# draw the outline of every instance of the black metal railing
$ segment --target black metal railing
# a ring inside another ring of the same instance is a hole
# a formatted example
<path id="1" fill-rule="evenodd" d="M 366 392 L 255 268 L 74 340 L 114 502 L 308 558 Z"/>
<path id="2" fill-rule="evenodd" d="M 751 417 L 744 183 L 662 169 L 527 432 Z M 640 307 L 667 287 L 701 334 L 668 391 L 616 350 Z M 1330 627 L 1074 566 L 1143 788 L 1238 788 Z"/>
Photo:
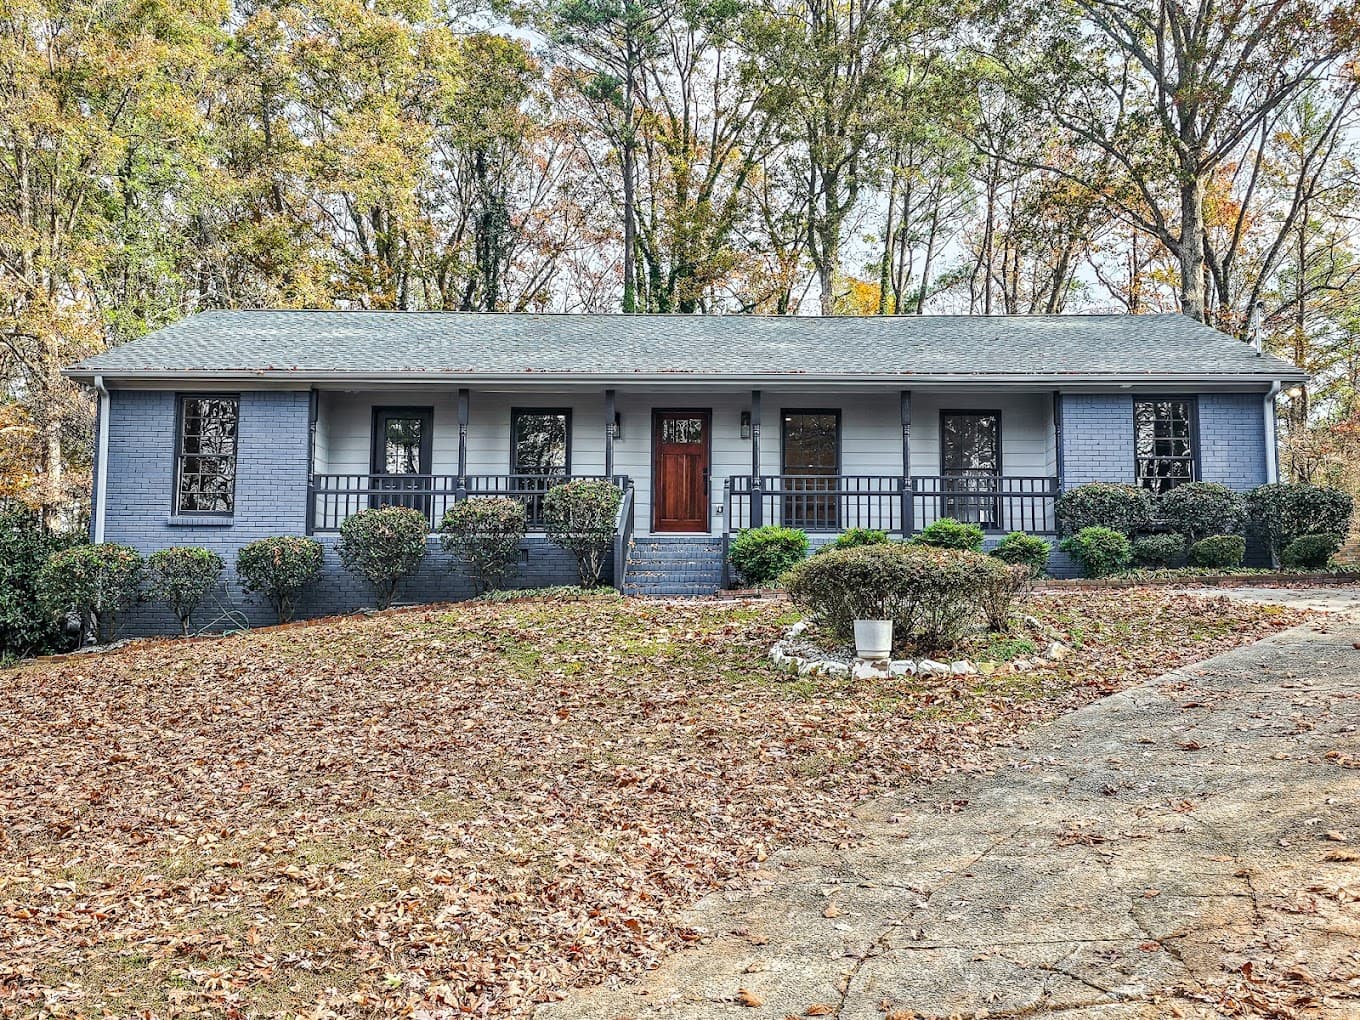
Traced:
<path id="1" fill-rule="evenodd" d="M 429 522 L 431 531 L 436 530 L 446 510 L 458 501 L 469 497 L 505 496 L 525 503 L 530 531 L 542 530 L 542 496 L 553 486 L 576 480 L 606 480 L 626 489 L 632 484 L 626 476 L 582 475 L 431 475 L 313 474 L 309 488 L 309 531 L 317 533 L 335 532 L 346 518 L 362 510 L 384 505 L 407 506 L 421 511 Z"/>
<path id="2" fill-rule="evenodd" d="M 867 475 L 744 475 L 730 476 L 724 488 L 727 529 L 730 533 L 762 523 L 796 527 L 811 533 L 838 533 L 854 527 L 882 530 L 891 534 L 910 535 L 945 517 L 981 525 L 986 532 L 1022 531 L 1049 535 L 1056 532 L 1054 502 L 1059 491 L 1056 476 L 1001 476 L 986 474 L 954 474 L 933 476 Z"/>
<path id="3" fill-rule="evenodd" d="M 625 585 L 635 526 L 634 491 L 633 485 L 629 482 L 623 486 L 623 495 L 616 518 L 613 563 L 614 587 L 621 592 Z"/>
<path id="4" fill-rule="evenodd" d="M 1058 494 L 1058 478 L 1050 476 L 1006 476 L 982 473 L 957 473 L 937 476 L 914 476 L 910 479 L 914 529 L 919 530 L 944 517 L 979 525 L 987 532 L 1021 531 L 1048 535 L 1056 532 L 1055 501 Z"/>

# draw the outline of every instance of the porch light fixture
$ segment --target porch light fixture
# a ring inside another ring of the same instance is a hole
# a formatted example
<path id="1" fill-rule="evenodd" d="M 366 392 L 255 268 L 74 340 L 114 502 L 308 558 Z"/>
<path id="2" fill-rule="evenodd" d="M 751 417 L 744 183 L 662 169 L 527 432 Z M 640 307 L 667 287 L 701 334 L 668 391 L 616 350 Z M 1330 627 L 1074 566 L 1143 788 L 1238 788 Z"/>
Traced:
<path id="1" fill-rule="evenodd" d="M 740 418 L 740 439 L 747 440 L 751 439 L 752 434 L 751 425 L 751 415 L 749 411 L 742 411 Z"/>
<path id="2" fill-rule="evenodd" d="M 1304 386 L 1296 384 L 1288 388 L 1285 392 L 1287 397 L 1291 399 L 1298 399 L 1304 392 Z"/>
<path id="3" fill-rule="evenodd" d="M 621 418 L 621 413 L 615 412 L 612 428 L 612 436 L 615 441 L 620 441 L 624 438 L 623 434 Z"/>

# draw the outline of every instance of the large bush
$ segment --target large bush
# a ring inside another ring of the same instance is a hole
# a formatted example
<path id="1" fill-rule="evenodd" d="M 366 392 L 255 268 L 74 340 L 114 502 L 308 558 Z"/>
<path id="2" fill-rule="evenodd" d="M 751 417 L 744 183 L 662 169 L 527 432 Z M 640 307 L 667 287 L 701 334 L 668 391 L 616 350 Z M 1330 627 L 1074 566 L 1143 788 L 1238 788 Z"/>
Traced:
<path id="1" fill-rule="evenodd" d="M 83 536 L 72 534 L 55 535 L 44 529 L 37 513 L 21 509 L 0 510 L 0 659 L 23 657 L 60 650 L 67 646 L 64 630 L 52 614 L 47 612 L 40 598 L 39 575 L 49 555 L 82 540 Z"/>
<path id="2" fill-rule="evenodd" d="M 1236 533 L 1241 529 L 1244 515 L 1244 501 L 1240 494 L 1221 484 L 1205 482 L 1191 482 L 1176 486 L 1162 495 L 1157 502 L 1157 512 L 1170 530 L 1184 536 L 1186 542 L 1192 544 L 1210 535 Z"/>
<path id="3" fill-rule="evenodd" d="M 742 530 L 731 540 L 728 555 L 731 562 L 747 585 L 760 586 L 769 584 L 790 568 L 806 558 L 808 553 L 808 535 L 799 529 L 768 525 L 761 527 Z"/>
<path id="4" fill-rule="evenodd" d="M 1205 538 L 1191 545 L 1188 551 L 1188 563 L 1195 567 L 1219 569 L 1232 569 L 1241 566 L 1245 553 L 1245 539 L 1236 535 L 1214 535 Z"/>
<path id="5" fill-rule="evenodd" d="M 542 498 L 542 511 L 545 528 L 549 540 L 572 553 L 577 561 L 582 586 L 589 588 L 599 584 L 605 561 L 612 546 L 617 525 L 616 520 L 623 494 L 619 487 L 607 481 L 578 480 L 553 487 Z"/>
<path id="6" fill-rule="evenodd" d="M 445 550 L 454 553 L 467 563 L 480 594 L 501 587 L 516 569 L 527 528 L 527 515 L 523 502 L 506 497 L 468 498 L 453 505 L 445 513 L 440 526 L 441 544 Z"/>
<path id="7" fill-rule="evenodd" d="M 1344 536 L 1350 533 L 1353 498 L 1342 490 L 1297 483 L 1272 483 L 1251 490 L 1245 497 L 1248 520 L 1253 531 L 1265 540 L 1269 547 L 1273 562 L 1279 562 L 1282 549 L 1301 535 L 1333 533 Z"/>
<path id="8" fill-rule="evenodd" d="M 891 619 L 894 624 L 894 642 L 924 649 L 937 648 L 957 638 L 968 623 L 978 617 L 986 588 L 1012 569 L 994 558 L 971 552 L 905 543 L 891 543 L 835 551 L 800 562 L 782 576 L 781 582 L 793 601 L 837 637 L 852 642 L 855 619 Z"/>
<path id="9" fill-rule="evenodd" d="M 424 514 L 410 507 L 385 506 L 359 512 L 347 518 L 340 526 L 339 556 L 345 567 L 365 578 L 374 587 L 378 608 L 387 608 L 391 603 L 400 580 L 418 568 L 427 551 L 428 523 Z"/>
<path id="10" fill-rule="evenodd" d="M 1103 577 L 1126 570 L 1131 562 L 1131 546 L 1128 536 L 1113 528 L 1094 526 L 1081 529 L 1075 534 L 1062 540 L 1061 547 L 1078 561 L 1086 577 Z"/>
<path id="11" fill-rule="evenodd" d="M 1140 567 L 1154 569 L 1162 569 L 1176 566 L 1185 555 L 1186 539 L 1181 533 L 1158 533 L 1137 537 L 1132 544 L 1133 562 Z"/>
<path id="12" fill-rule="evenodd" d="M 1027 563 L 1007 563 L 1002 570 L 994 571 L 985 579 L 979 594 L 979 604 L 989 630 L 1000 632 L 1008 631 L 1015 602 L 1030 591 L 1035 574 Z"/>
<path id="13" fill-rule="evenodd" d="M 146 593 L 148 597 L 166 605 L 179 621 L 182 635 L 188 636 L 193 612 L 203 600 L 217 585 L 224 567 L 223 559 L 216 553 L 202 547 L 172 547 L 152 553 L 146 560 Z"/>
<path id="14" fill-rule="evenodd" d="M 103 543 L 95 545 L 83 545 L 57 551 L 49 555 L 37 579 L 43 603 L 50 612 L 59 615 L 73 614 L 79 619 L 82 641 L 92 635 L 100 644 L 110 641 L 116 633 L 120 613 L 137 598 L 144 569 L 144 560 L 136 550 L 114 543 Z"/>
<path id="15" fill-rule="evenodd" d="M 982 548 L 984 536 L 983 530 L 978 524 L 961 522 L 952 518 L 941 518 L 924 528 L 914 539 L 916 543 L 942 548 L 978 551 Z"/>
<path id="16" fill-rule="evenodd" d="M 280 624 L 292 620 L 298 598 L 304 589 L 320 575 L 323 563 L 323 546 L 315 539 L 298 536 L 276 536 L 255 541 L 241 548 L 237 553 L 236 572 L 246 590 L 262 595 L 269 601 Z"/>
<path id="17" fill-rule="evenodd" d="M 1065 536 L 1074 536 L 1082 530 L 1093 527 L 1108 528 L 1129 537 L 1147 528 L 1153 513 L 1153 503 L 1150 493 L 1134 485 L 1111 483 L 1090 483 L 1066 491 L 1057 498 L 1055 508 L 1060 530 Z"/>
<path id="18" fill-rule="evenodd" d="M 1020 532 L 1010 532 L 991 551 L 991 555 L 1004 562 L 1023 565 L 1028 568 L 1032 577 L 1038 577 L 1045 572 L 1052 549 L 1050 543 L 1038 537 Z"/>
<path id="19" fill-rule="evenodd" d="M 1330 533 L 1302 535 L 1290 542 L 1282 551 L 1279 564 L 1285 569 L 1294 570 L 1320 571 L 1327 567 L 1332 557 L 1342 545 L 1342 539 L 1340 535 Z"/>

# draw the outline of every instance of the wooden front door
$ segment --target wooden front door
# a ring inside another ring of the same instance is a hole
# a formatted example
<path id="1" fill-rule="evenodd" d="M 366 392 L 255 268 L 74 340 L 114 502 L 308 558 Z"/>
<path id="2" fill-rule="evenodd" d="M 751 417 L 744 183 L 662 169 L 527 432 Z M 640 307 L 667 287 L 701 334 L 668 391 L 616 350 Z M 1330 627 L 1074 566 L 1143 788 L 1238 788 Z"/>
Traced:
<path id="1" fill-rule="evenodd" d="M 653 411 L 653 530 L 657 532 L 706 532 L 710 529 L 708 513 L 711 411 L 704 410 Z"/>

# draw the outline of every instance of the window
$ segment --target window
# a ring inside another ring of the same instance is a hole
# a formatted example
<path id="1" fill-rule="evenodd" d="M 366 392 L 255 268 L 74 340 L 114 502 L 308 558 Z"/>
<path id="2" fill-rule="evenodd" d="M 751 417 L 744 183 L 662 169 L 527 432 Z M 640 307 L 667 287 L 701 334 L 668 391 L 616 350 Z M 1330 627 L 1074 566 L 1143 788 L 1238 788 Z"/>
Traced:
<path id="1" fill-rule="evenodd" d="M 570 473 L 570 411 L 565 409 L 517 409 L 512 412 L 512 473 L 519 475 L 560 476 Z"/>
<path id="2" fill-rule="evenodd" d="M 1192 400 L 1186 399 L 1145 399 L 1134 401 L 1136 475 L 1138 484 L 1157 494 L 1195 478 L 1195 443 Z"/>
<path id="3" fill-rule="evenodd" d="M 941 415 L 941 490 L 945 495 L 941 503 L 941 515 L 995 530 L 1000 527 L 1001 507 L 997 492 L 1001 469 L 1001 423 L 999 411 L 943 411 Z"/>
<path id="4" fill-rule="evenodd" d="M 817 530 L 839 530 L 840 524 L 838 499 L 840 455 L 840 412 L 833 410 L 785 410 L 782 414 L 782 470 L 786 492 L 783 509 L 783 523 L 787 526 Z"/>
<path id="5" fill-rule="evenodd" d="M 179 419 L 176 473 L 175 511 L 183 513 L 229 515 L 233 513 L 239 407 L 239 398 L 234 395 L 181 396 L 179 403 Z"/>

